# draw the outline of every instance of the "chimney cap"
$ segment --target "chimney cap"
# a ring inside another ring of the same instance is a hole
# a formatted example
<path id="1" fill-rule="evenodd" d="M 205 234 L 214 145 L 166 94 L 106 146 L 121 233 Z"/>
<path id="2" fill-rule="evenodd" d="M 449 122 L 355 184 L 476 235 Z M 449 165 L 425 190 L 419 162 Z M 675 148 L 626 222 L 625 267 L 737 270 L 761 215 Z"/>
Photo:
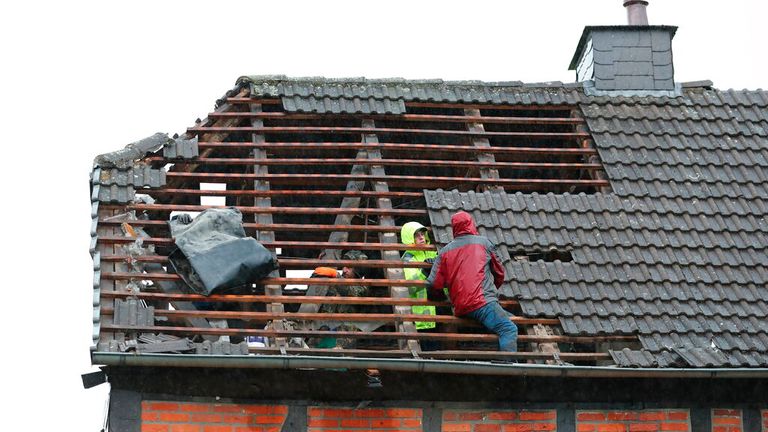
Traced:
<path id="1" fill-rule="evenodd" d="M 590 34 L 594 31 L 622 31 L 633 32 L 655 30 L 664 30 L 670 32 L 670 40 L 674 37 L 678 27 L 677 26 L 655 25 L 642 26 L 638 25 L 623 25 L 621 26 L 585 26 L 569 66 L 569 70 L 575 70 L 581 58 L 585 46 Z"/>

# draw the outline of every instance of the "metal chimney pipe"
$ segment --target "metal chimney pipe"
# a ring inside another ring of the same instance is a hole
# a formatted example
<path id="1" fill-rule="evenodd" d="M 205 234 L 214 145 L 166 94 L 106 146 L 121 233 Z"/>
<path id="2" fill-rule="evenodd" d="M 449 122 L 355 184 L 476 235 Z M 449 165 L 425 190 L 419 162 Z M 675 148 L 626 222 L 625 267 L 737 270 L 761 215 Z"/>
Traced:
<path id="1" fill-rule="evenodd" d="M 642 0 L 623 0 L 623 6 L 627 9 L 627 14 L 628 26 L 637 25 L 648 26 L 648 20 L 646 12 L 646 6 L 648 5 L 648 1 Z"/>

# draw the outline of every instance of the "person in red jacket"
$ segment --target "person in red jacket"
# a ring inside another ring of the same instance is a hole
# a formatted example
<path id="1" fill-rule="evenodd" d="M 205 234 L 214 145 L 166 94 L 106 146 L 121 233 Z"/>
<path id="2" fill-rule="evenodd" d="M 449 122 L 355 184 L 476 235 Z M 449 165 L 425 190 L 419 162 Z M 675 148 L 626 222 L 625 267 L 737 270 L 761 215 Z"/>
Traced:
<path id="1" fill-rule="evenodd" d="M 496 253 L 495 246 L 486 238 L 479 235 L 471 215 L 463 211 L 458 211 L 451 219 L 454 239 L 441 250 L 432 267 L 427 282 L 429 288 L 439 290 L 447 287 L 452 305 L 456 316 L 474 319 L 499 336 L 499 347 L 501 351 L 516 352 L 518 330 L 516 325 L 510 321 L 509 315 L 499 304 L 497 291 L 504 281 L 504 269 Z"/>

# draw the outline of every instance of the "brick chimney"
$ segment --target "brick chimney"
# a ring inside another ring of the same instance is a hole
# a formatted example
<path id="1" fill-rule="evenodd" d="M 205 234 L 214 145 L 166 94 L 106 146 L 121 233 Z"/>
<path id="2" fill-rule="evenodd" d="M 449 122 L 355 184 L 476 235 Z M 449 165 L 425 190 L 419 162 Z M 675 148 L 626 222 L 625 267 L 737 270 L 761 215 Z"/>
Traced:
<path id="1" fill-rule="evenodd" d="M 632 94 L 640 94 L 675 90 L 671 43 L 677 28 L 673 26 L 649 26 L 645 8 L 649 2 L 641 0 L 622 0 L 627 10 L 628 26 L 589 26 L 585 27 L 568 70 L 575 70 L 577 82 L 585 82 L 585 88 L 591 88 L 598 92 L 618 92 Z"/>

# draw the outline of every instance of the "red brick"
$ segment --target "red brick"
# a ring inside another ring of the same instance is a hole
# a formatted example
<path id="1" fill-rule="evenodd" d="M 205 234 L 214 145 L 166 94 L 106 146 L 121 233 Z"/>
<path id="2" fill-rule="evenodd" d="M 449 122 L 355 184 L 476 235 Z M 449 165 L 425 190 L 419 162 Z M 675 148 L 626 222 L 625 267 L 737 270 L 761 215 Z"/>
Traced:
<path id="1" fill-rule="evenodd" d="M 597 432 L 626 432 L 626 425 L 614 423 L 606 423 L 604 424 L 597 424 Z"/>
<path id="2" fill-rule="evenodd" d="M 501 425 L 499 424 L 476 424 L 474 428 L 474 432 L 501 432 Z"/>
<path id="3" fill-rule="evenodd" d="M 252 425 L 248 426 L 237 426 L 234 428 L 234 432 L 264 432 L 264 428 L 262 426 L 258 425 Z M 278 430 L 279 432 L 279 427 Z"/>
<path id="4" fill-rule="evenodd" d="M 554 431 L 558 428 L 557 427 L 555 423 L 535 423 L 533 429 L 535 431 Z"/>
<path id="5" fill-rule="evenodd" d="M 483 412 L 460 412 L 458 418 L 459 416 L 459 420 L 470 421 L 479 421 L 484 419 L 484 416 Z"/>
<path id="6" fill-rule="evenodd" d="M 251 420 L 251 416 L 245 415 L 224 415 L 222 419 L 222 423 L 233 424 L 247 424 Z"/>
<path id="7" fill-rule="evenodd" d="M 284 416 L 256 416 L 254 420 L 256 424 L 264 425 L 269 424 L 281 424 L 284 422 L 285 418 Z"/>
<path id="8" fill-rule="evenodd" d="M 171 425 L 170 428 L 170 432 L 198 432 L 202 429 L 200 425 L 192 424 L 177 424 L 175 425 Z"/>
<path id="9" fill-rule="evenodd" d="M 654 432 L 659 431 L 660 426 L 656 423 L 635 423 L 633 424 L 629 424 L 629 432 Z"/>
<path id="10" fill-rule="evenodd" d="M 308 417 L 322 417 L 324 416 L 325 408 L 315 407 L 308 407 L 307 413 Z"/>
<path id="11" fill-rule="evenodd" d="M 159 415 L 159 420 L 167 422 L 178 422 L 176 423 L 185 422 L 189 422 L 189 414 L 165 412 L 161 412 Z"/>
<path id="12" fill-rule="evenodd" d="M 344 427 L 367 428 L 369 428 L 371 423 L 370 420 L 364 419 L 341 419 L 341 426 Z"/>
<path id="13" fill-rule="evenodd" d="M 248 405 L 244 406 L 239 406 L 239 410 L 233 411 L 227 411 L 230 412 L 240 412 L 246 414 L 253 414 L 260 415 L 269 414 L 273 414 L 276 406 L 264 405 Z"/>
<path id="14" fill-rule="evenodd" d="M 444 411 L 443 414 L 443 421 L 453 421 L 458 420 L 458 415 L 459 414 L 454 411 Z"/>
<path id="15" fill-rule="evenodd" d="M 608 412 L 607 416 L 608 420 L 615 421 L 622 421 L 637 420 L 638 416 L 638 412 L 613 411 L 615 412 Z"/>
<path id="16" fill-rule="evenodd" d="M 671 411 L 667 413 L 667 419 L 672 420 L 688 420 L 689 418 L 689 413 L 686 411 Z"/>
<path id="17" fill-rule="evenodd" d="M 468 423 L 454 423 L 452 424 L 443 424 L 442 428 L 442 432 L 471 432 L 471 425 Z"/>
<path id="18" fill-rule="evenodd" d="M 518 416 L 518 412 L 509 411 L 505 412 L 492 412 L 488 413 L 487 418 L 489 420 L 501 420 L 510 421 L 517 420 Z"/>
<path id="19" fill-rule="evenodd" d="M 203 432 L 232 432 L 233 428 L 231 426 L 225 425 L 205 425 L 207 426 L 203 426 Z"/>
<path id="20" fill-rule="evenodd" d="M 578 425 L 577 426 L 577 432 L 593 432 L 596 430 L 596 426 L 593 424 L 580 424 Z"/>
<path id="21" fill-rule="evenodd" d="M 190 414 L 190 421 L 194 422 L 203 423 L 222 423 L 222 414 Z"/>
<path id="22" fill-rule="evenodd" d="M 142 421 L 158 421 L 159 419 L 159 413 L 157 412 L 148 412 L 142 411 L 141 416 Z"/>
<path id="23" fill-rule="evenodd" d="M 664 412 L 652 411 L 648 411 L 646 412 L 641 412 L 639 415 L 639 421 L 664 421 L 666 416 Z"/>
<path id="24" fill-rule="evenodd" d="M 395 408 L 385 409 L 385 414 L 387 417 L 398 418 L 420 418 L 422 415 L 422 410 L 418 409 Z"/>
<path id="25" fill-rule="evenodd" d="M 689 427 L 687 423 L 663 423 L 662 422 L 660 431 L 689 431 Z"/>
<path id="26" fill-rule="evenodd" d="M 556 418 L 556 411 L 534 412 L 528 411 L 524 411 L 519 413 L 520 420 L 525 421 L 532 421 L 551 420 Z"/>
<path id="27" fill-rule="evenodd" d="M 223 404 L 216 404 L 212 406 L 213 412 L 222 413 L 242 413 L 246 412 L 244 406 L 233 404 L 221 405 Z"/>
<path id="28" fill-rule="evenodd" d="M 339 420 L 335 419 L 327 419 L 310 418 L 308 421 L 308 426 L 313 427 L 339 427 Z"/>
<path id="29" fill-rule="evenodd" d="M 717 427 L 713 427 L 712 431 L 715 432 L 728 432 L 729 427 L 719 426 Z"/>
<path id="30" fill-rule="evenodd" d="M 416 419 L 403 419 L 402 422 L 402 426 L 404 427 L 421 428 L 422 424 L 420 418 Z"/>
<path id="31" fill-rule="evenodd" d="M 735 416 L 740 417 L 741 415 L 741 410 L 723 409 L 716 409 L 712 412 L 714 416 Z"/>
<path id="32" fill-rule="evenodd" d="M 371 428 L 396 428 L 400 427 L 401 423 L 400 419 L 372 419 L 371 422 Z"/>
<path id="33" fill-rule="evenodd" d="M 176 411 L 180 408 L 178 403 L 161 402 L 142 402 L 142 409 L 146 410 L 161 411 Z"/>
<path id="34" fill-rule="evenodd" d="M 604 413 L 598 412 L 581 412 L 577 414 L 577 421 L 605 421 L 606 417 Z"/>
<path id="35" fill-rule="evenodd" d="M 169 428 L 169 426 L 164 424 L 147 424 L 145 423 L 141 425 L 141 432 L 168 432 Z"/>
<path id="36" fill-rule="evenodd" d="M 534 431 L 534 424 L 504 424 L 503 427 L 503 432 L 530 432 Z"/>
<path id="37" fill-rule="evenodd" d="M 207 412 L 211 410 L 211 405 L 207 404 L 197 404 L 183 403 L 179 405 L 181 412 Z"/>
<path id="38" fill-rule="evenodd" d="M 322 417 L 343 418 L 353 418 L 353 409 L 326 409 L 322 411 Z"/>
<path id="39" fill-rule="evenodd" d="M 713 425 L 741 425 L 741 418 L 739 417 L 733 418 L 735 417 L 713 417 L 712 420 Z"/>

